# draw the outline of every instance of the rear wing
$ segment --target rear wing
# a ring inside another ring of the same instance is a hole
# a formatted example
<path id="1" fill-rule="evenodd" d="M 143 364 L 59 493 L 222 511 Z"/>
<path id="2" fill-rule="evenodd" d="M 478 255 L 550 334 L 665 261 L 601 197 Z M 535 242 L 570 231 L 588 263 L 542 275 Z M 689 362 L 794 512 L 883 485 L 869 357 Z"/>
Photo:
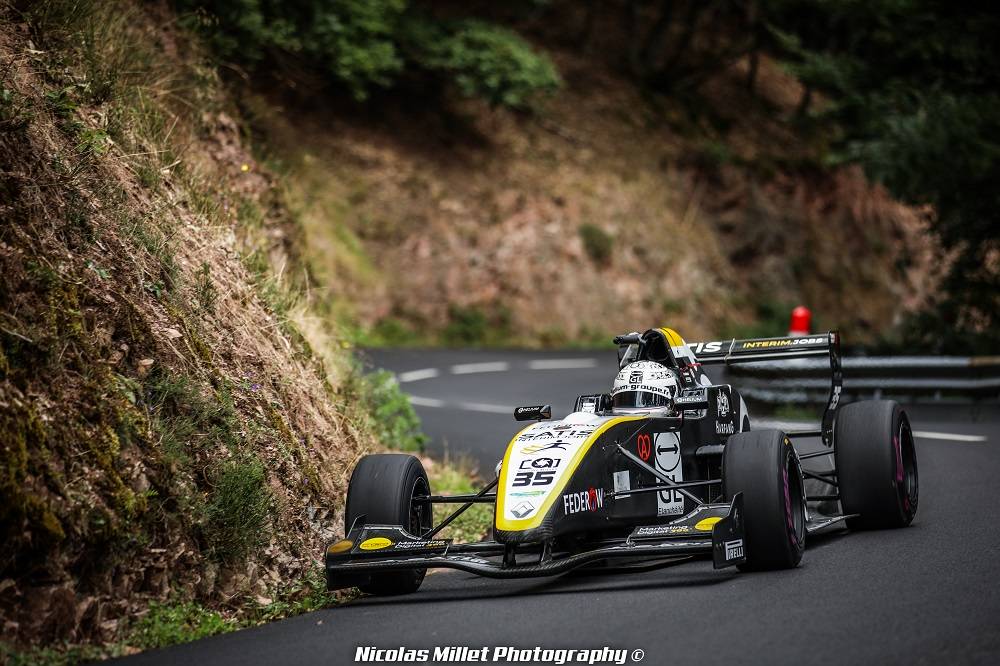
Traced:
<path id="1" fill-rule="evenodd" d="M 839 358 L 839 334 L 835 331 L 823 334 L 800 337 L 764 338 L 754 339 L 737 339 L 691 343 L 687 345 L 702 364 L 714 364 L 718 363 L 731 364 L 764 361 L 772 361 L 830 355 Z"/>
<path id="2" fill-rule="evenodd" d="M 779 361 L 829 355 L 831 370 L 831 389 L 827 405 L 824 412 L 820 430 L 794 434 L 801 436 L 820 436 L 826 446 L 833 446 L 833 426 L 839 402 L 843 381 L 840 351 L 840 335 L 836 330 L 825 333 L 801 337 L 764 338 L 756 339 L 737 339 L 691 343 L 687 345 L 701 364 L 724 364 L 728 365 L 766 361 Z"/>

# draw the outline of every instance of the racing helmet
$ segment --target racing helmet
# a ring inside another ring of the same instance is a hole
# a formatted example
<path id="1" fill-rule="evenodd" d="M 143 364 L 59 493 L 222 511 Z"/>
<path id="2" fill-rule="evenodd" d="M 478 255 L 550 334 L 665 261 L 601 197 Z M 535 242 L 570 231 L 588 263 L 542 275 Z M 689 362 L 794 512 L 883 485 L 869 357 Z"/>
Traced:
<path id="1" fill-rule="evenodd" d="M 679 377 L 675 371 L 664 365 L 651 361 L 638 361 L 626 365 L 617 375 L 611 392 L 613 409 L 654 409 L 671 408 L 679 389 Z"/>

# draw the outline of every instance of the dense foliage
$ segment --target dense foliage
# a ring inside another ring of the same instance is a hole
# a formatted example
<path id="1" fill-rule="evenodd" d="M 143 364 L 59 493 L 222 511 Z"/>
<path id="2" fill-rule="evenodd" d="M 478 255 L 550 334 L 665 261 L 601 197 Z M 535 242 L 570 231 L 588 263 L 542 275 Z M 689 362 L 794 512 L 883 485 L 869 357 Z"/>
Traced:
<path id="1" fill-rule="evenodd" d="M 909 340 L 933 349 L 946 344 L 942 329 L 956 333 L 948 340 L 953 349 L 984 352 L 1000 348 L 1000 192 L 1000 80 L 1000 17 L 991 5 L 969 1 L 915 0 L 754 0 L 734 1 L 676 0 L 623 0 L 614 4 L 588 3 L 579 21 L 578 48 L 592 52 L 612 25 L 624 36 L 610 52 L 610 62 L 624 67 L 647 89 L 672 96 L 696 94 L 709 79 L 745 58 L 748 63 L 746 86 L 753 92 L 763 56 L 779 59 L 804 85 L 795 120 L 804 139 L 810 129 L 822 128 L 829 163 L 861 163 L 869 177 L 884 183 L 895 196 L 911 204 L 934 206 L 936 235 L 956 257 L 937 304 L 910 324 Z M 554 2 L 545 21 L 554 26 L 559 16 L 577 9 L 573 2 Z M 714 110 L 705 104 L 696 113 L 709 118 Z"/>
<path id="2" fill-rule="evenodd" d="M 527 106 L 533 93 L 555 89 L 559 84 L 559 76 L 549 59 L 536 51 L 516 33 L 488 22 L 473 20 L 437 20 L 409 6 L 407 0 L 354 0 L 278 2 L 266 0 L 179 0 L 180 7 L 194 17 L 222 57 L 255 67 L 276 56 L 295 57 L 323 71 L 363 101 L 375 87 L 390 87 L 409 71 L 452 83 L 464 94 L 481 97 L 492 105 L 519 108 Z"/>
<path id="3" fill-rule="evenodd" d="M 524 108 L 538 92 L 555 90 L 561 81 L 553 64 L 505 24 L 532 33 L 538 42 L 572 49 L 624 69 L 651 92 L 690 100 L 712 77 L 743 60 L 749 63 L 746 85 L 753 93 L 763 57 L 781 60 L 804 86 L 796 117 L 804 134 L 821 127 L 828 163 L 854 162 L 907 203 L 934 206 L 936 235 L 953 256 L 952 270 L 936 303 L 909 326 L 909 341 L 939 347 L 942 327 L 956 332 L 965 349 L 981 351 L 1000 347 L 1000 219 L 1000 191 L 994 186 L 1000 171 L 1000 55 L 997 40 L 1000 18 L 986 6 L 973 2 L 945 3 L 940 0 L 743 0 L 621 0 L 605 3 L 560 1 L 462 6 L 428 0 L 296 0 L 177 0 L 201 24 L 223 58 L 250 67 L 270 67 L 290 57 L 319 68 L 360 100 L 377 88 L 395 86 L 405 80 L 447 84 L 464 95 L 479 97 L 494 106 Z M 694 104 L 692 114 L 712 120 L 712 106 Z"/>
<path id="4" fill-rule="evenodd" d="M 805 83 L 825 94 L 831 103 L 817 114 L 835 122 L 842 133 L 834 159 L 859 162 L 873 178 L 883 181 L 895 195 L 916 204 L 932 204 L 936 212 L 935 229 L 943 244 L 957 255 L 946 285 L 947 297 L 913 324 L 912 337 L 933 347 L 946 344 L 940 330 L 953 329 L 958 337 L 950 338 L 948 350 L 985 351 L 1000 348 L 1000 190 L 995 186 L 1000 178 L 1000 61 L 1000 16 L 979 3 L 946 3 L 935 0 L 871 0 L 830 3 L 799 0 L 775 0 L 767 5 L 773 12 L 772 30 L 781 53 Z"/>

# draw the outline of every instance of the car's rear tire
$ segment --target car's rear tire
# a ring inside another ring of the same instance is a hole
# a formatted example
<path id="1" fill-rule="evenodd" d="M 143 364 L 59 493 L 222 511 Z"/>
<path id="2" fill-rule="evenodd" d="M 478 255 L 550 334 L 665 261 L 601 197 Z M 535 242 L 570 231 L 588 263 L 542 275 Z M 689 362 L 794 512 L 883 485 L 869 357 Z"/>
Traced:
<path id="1" fill-rule="evenodd" d="M 364 515 L 366 524 L 400 525 L 416 536 L 420 536 L 433 525 L 432 505 L 428 502 L 414 502 L 413 497 L 430 495 L 430 484 L 420 461 L 412 455 L 400 454 L 376 454 L 363 457 L 355 467 L 349 484 L 345 517 L 345 533 L 349 530 L 357 517 Z M 426 572 L 425 568 L 373 574 L 369 583 L 358 587 L 363 592 L 378 595 L 393 595 L 411 593 L 419 589 Z"/>
<path id="2" fill-rule="evenodd" d="M 799 462 L 791 442 L 783 432 L 775 430 L 760 430 L 734 434 L 728 439 L 723 456 L 723 485 L 726 498 L 730 501 L 736 493 L 743 492 L 745 534 L 747 560 L 740 570 L 752 570 L 794 568 L 800 562 L 804 549 L 806 535 L 803 485 Z"/>
<path id="3" fill-rule="evenodd" d="M 918 485 L 917 464 L 913 436 L 907 416 L 898 403 L 884 399 L 847 404 L 838 411 L 834 429 L 835 454 L 839 495 L 844 514 L 861 514 L 847 521 L 851 528 L 872 529 L 905 527 L 911 523 L 916 513 L 918 501 Z"/>

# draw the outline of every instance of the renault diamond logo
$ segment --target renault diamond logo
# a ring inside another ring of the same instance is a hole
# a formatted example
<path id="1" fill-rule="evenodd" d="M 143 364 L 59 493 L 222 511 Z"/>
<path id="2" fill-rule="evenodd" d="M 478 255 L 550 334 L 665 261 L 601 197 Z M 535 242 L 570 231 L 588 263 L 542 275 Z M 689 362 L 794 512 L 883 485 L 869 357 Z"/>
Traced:
<path id="1" fill-rule="evenodd" d="M 522 502 L 512 509 L 512 513 L 517 519 L 523 518 L 532 512 L 535 507 L 531 503 L 526 501 L 522 501 Z"/>

